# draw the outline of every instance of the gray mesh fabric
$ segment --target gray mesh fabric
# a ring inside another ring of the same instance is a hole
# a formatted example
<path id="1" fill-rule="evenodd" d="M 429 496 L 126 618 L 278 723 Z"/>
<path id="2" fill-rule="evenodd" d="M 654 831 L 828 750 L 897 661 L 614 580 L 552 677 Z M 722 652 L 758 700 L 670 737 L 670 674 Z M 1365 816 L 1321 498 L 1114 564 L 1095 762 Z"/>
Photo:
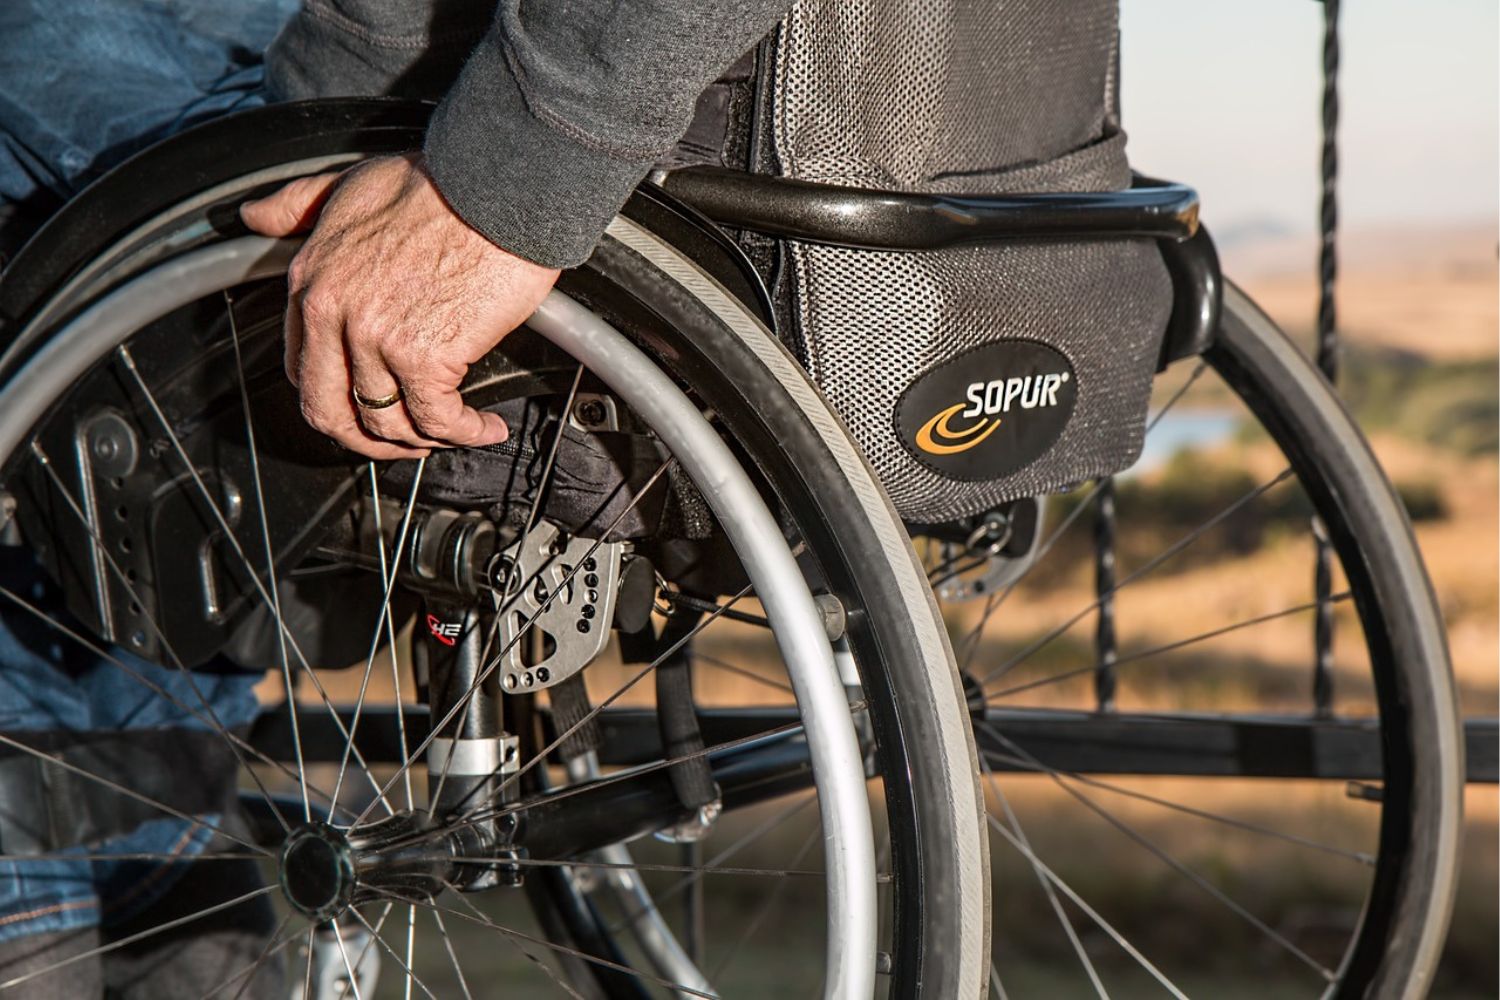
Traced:
<path id="1" fill-rule="evenodd" d="M 790 256 L 802 345 L 810 373 L 861 444 L 904 518 L 930 523 L 975 514 L 1007 499 L 1043 493 L 1126 467 L 1139 453 L 1151 379 L 1170 304 L 1170 289 L 1159 254 L 1149 241 L 1002 245 L 923 253 L 879 253 L 792 243 Z M 961 193 L 1111 190 L 1129 185 L 1123 138 L 1114 119 L 1117 0 L 800 0 L 780 29 L 777 48 L 774 147 L 783 175 L 819 182 L 904 190 Z M 919 463 L 899 444 L 892 420 L 898 398 L 921 375 L 973 346 L 1006 339 L 1035 339 L 1064 353 L 1077 373 L 1078 401 L 1066 430 L 1045 454 L 1013 474 L 987 482 L 957 482 Z"/>

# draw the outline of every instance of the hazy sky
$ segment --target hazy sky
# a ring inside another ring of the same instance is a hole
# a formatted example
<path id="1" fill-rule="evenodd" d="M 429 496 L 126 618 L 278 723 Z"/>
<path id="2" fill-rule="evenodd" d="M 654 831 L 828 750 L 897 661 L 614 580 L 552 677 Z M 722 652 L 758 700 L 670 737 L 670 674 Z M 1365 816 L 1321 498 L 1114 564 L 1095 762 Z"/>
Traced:
<path id="1" fill-rule="evenodd" d="M 1205 220 L 1222 231 L 1266 220 L 1309 231 L 1316 221 L 1322 5 L 1314 0 L 1122 0 L 1123 114 L 1133 165 L 1145 172 L 1193 184 L 1203 196 Z M 1495 224 L 1500 174 L 1500 4 L 1493 0 L 1345 0 L 1343 6 L 1343 123 L 1341 127 L 1343 216 L 1350 227 L 1411 220 Z"/>

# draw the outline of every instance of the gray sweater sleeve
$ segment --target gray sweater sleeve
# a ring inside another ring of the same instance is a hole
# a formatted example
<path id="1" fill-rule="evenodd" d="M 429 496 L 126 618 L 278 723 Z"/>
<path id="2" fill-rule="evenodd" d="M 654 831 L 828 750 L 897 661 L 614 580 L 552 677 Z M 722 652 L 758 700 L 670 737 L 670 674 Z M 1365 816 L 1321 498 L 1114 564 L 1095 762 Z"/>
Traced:
<path id="1" fill-rule="evenodd" d="M 569 267 L 585 260 L 611 218 L 653 164 L 666 155 L 690 123 L 696 98 L 715 78 L 771 29 L 792 0 L 500 0 L 486 29 L 477 32 L 481 3 L 468 0 L 305 0 L 304 7 L 266 55 L 272 91 L 281 98 L 387 93 L 422 93 L 424 79 L 443 79 L 442 62 L 472 45 L 472 52 L 436 111 L 424 142 L 428 168 L 450 205 L 466 221 L 502 248 L 546 266 Z"/>

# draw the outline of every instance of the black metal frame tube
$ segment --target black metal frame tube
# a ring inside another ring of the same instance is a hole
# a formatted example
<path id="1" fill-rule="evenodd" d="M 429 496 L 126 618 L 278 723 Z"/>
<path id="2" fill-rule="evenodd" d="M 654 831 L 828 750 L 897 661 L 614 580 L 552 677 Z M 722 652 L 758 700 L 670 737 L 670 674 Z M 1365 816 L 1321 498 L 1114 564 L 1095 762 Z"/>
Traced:
<path id="1" fill-rule="evenodd" d="M 1056 192 L 1007 195 L 951 195 L 878 190 L 817 183 L 712 167 L 697 167 L 670 172 L 661 183 L 662 188 L 721 225 L 804 241 L 858 249 L 910 251 L 933 250 L 993 242 L 1031 240 L 1150 238 L 1177 240 L 1188 239 L 1197 232 L 1199 200 L 1195 190 L 1179 184 L 1152 182 L 1126 190 L 1106 192 Z"/>

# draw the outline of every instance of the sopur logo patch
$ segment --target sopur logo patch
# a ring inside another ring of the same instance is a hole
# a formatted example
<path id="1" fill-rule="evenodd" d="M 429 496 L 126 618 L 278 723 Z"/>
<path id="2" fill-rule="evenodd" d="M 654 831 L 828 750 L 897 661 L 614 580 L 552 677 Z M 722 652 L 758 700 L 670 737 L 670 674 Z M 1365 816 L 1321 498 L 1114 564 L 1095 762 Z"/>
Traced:
<path id="1" fill-rule="evenodd" d="M 965 352 L 923 375 L 900 396 L 895 413 L 896 432 L 904 447 L 925 466 L 951 478 L 967 481 L 991 480 L 1015 472 L 1040 457 L 1059 438 L 1072 413 L 1078 389 L 1072 366 L 1061 352 L 1036 341 L 1014 340 L 990 343 Z"/>

